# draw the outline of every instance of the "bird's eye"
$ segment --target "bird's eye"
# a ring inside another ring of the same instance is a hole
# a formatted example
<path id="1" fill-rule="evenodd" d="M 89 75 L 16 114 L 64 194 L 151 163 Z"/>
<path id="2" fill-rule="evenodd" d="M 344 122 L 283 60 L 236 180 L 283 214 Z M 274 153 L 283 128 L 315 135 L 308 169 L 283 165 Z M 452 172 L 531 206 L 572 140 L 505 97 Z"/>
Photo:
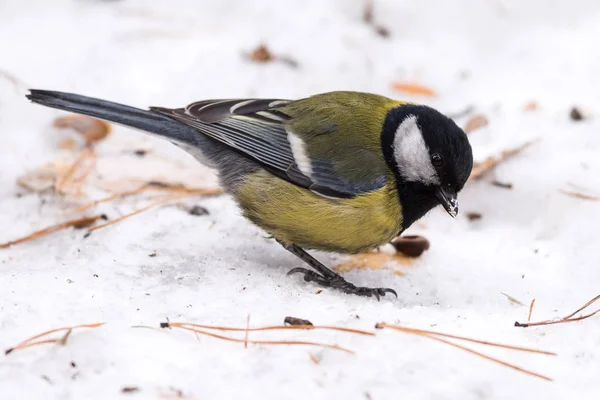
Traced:
<path id="1" fill-rule="evenodd" d="M 443 160 L 442 156 L 438 153 L 434 153 L 431 157 L 432 163 L 435 167 L 441 167 L 443 164 Z"/>

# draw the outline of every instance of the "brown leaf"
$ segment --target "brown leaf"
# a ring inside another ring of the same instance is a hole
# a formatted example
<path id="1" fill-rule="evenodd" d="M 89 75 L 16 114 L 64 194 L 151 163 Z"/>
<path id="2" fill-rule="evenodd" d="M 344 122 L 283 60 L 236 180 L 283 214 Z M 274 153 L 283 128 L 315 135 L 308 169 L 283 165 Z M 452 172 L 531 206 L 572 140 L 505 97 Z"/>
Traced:
<path id="1" fill-rule="evenodd" d="M 111 126 L 105 121 L 82 115 L 70 115 L 65 117 L 61 117 L 54 120 L 53 126 L 59 128 L 70 128 L 81 134 L 88 143 L 94 143 L 102 140 L 111 132 Z"/>
<path id="2" fill-rule="evenodd" d="M 419 84 L 407 82 L 393 82 L 392 86 L 394 90 L 407 94 L 424 96 L 429 97 L 433 97 L 437 96 L 436 92 L 432 89 L 428 87 Z"/>
<path id="3" fill-rule="evenodd" d="M 466 123 L 464 127 L 464 132 L 468 134 L 476 130 L 486 126 L 490 123 L 489 122 L 488 118 L 484 115 L 480 114 L 476 114 L 471 117 Z"/>
<path id="4" fill-rule="evenodd" d="M 274 56 L 273 55 L 270 51 L 265 45 L 261 44 L 255 49 L 250 53 L 250 59 L 255 62 L 260 63 L 264 63 L 269 62 L 274 60 Z"/>
<path id="5" fill-rule="evenodd" d="M 531 101 L 525 105 L 524 108 L 525 111 L 534 111 L 538 109 L 538 103 L 535 101 Z"/>

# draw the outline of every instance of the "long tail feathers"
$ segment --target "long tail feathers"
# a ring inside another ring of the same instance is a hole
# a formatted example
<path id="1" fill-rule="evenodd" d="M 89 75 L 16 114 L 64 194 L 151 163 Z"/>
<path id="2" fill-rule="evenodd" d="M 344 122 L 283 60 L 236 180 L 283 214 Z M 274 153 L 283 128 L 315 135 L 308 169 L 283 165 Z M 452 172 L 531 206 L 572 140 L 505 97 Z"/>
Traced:
<path id="1" fill-rule="evenodd" d="M 49 107 L 86 115 L 135 128 L 167 138 L 177 143 L 193 145 L 197 143 L 201 134 L 195 129 L 161 114 L 103 100 L 70 93 L 32 89 L 26 97 L 34 103 L 40 104 Z"/>

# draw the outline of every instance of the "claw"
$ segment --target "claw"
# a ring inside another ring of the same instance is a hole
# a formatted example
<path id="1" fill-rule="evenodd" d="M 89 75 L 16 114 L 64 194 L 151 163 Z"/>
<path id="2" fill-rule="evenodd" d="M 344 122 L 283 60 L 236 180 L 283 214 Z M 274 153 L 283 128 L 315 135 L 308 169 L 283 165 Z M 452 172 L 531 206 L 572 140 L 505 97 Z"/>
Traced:
<path id="1" fill-rule="evenodd" d="M 394 295 L 397 299 L 398 297 L 397 292 L 395 290 L 388 288 L 384 288 L 379 290 L 382 290 L 382 296 L 384 296 L 387 294 L 385 293 L 390 293 Z"/>
<path id="2" fill-rule="evenodd" d="M 287 276 L 290 276 L 296 273 L 301 273 L 306 274 L 312 272 L 314 272 L 307 269 L 299 267 L 295 268 L 294 268 L 287 273 Z"/>

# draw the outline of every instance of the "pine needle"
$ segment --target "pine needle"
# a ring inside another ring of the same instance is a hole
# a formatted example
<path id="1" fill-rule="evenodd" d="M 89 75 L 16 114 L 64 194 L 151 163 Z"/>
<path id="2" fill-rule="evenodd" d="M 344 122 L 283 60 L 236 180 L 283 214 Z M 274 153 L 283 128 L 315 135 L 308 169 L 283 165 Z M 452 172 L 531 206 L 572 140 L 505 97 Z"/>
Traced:
<path id="1" fill-rule="evenodd" d="M 502 344 L 492 342 L 469 338 L 461 336 L 432 331 L 413 328 L 409 328 L 396 325 L 392 325 L 381 323 L 377 324 L 377 328 L 389 328 L 408 333 L 427 335 L 431 335 L 454 339 L 490 346 L 519 351 L 545 355 L 556 356 L 557 354 L 553 352 L 522 347 Z"/>
<path id="2" fill-rule="evenodd" d="M 600 313 L 600 308 L 593 312 L 582 316 L 575 317 L 575 315 L 579 313 L 600 299 L 600 294 L 589 301 L 584 305 L 572 313 L 564 317 L 558 319 L 548 320 L 537 322 L 531 322 L 523 323 L 515 322 L 514 326 L 519 327 L 527 328 L 528 327 L 549 325 L 582 321 Z M 533 301 L 531 306 L 533 308 Z"/>
<path id="3" fill-rule="evenodd" d="M 45 344 L 50 343 L 58 343 L 62 345 L 66 344 L 67 339 L 71 333 L 74 329 L 85 328 L 96 328 L 101 326 L 105 324 L 103 321 L 102 323 L 82 324 L 73 326 L 54 329 L 35 335 L 21 342 L 15 346 L 6 350 L 5 353 L 7 355 L 15 350 L 21 349 L 37 345 Z M 47 339 L 36 341 L 36 340 L 57 332 L 61 332 L 62 331 L 66 331 L 64 335 L 57 339 Z"/>
<path id="4" fill-rule="evenodd" d="M 425 330 L 404 327 L 396 325 L 392 325 L 381 323 L 376 326 L 378 328 L 389 328 L 406 333 L 413 334 L 431 339 L 436 341 L 441 342 L 479 356 L 488 360 L 516 370 L 532 376 L 551 381 L 552 379 L 548 377 L 495 358 L 442 338 L 448 338 L 470 342 L 490 346 L 519 351 L 539 354 L 556 356 L 556 353 L 534 349 L 507 345 L 490 342 L 437 332 Z"/>
<path id="5" fill-rule="evenodd" d="M 317 346 L 342 351 L 351 354 L 356 354 L 350 350 L 337 345 L 326 344 L 322 343 L 307 341 L 276 341 L 254 340 L 241 339 L 233 338 L 198 329 L 180 325 L 173 325 L 169 323 L 169 324 L 165 326 L 174 327 L 194 332 L 216 338 L 237 343 L 244 343 L 264 345 L 304 345 Z M 244 328 L 240 328 L 241 331 L 245 330 Z"/>
<path id="6" fill-rule="evenodd" d="M 80 229 L 88 227 L 99 219 L 105 218 L 105 215 L 97 215 L 95 216 L 79 218 L 60 223 L 34 232 L 27 235 L 23 237 L 6 243 L 0 244 L 0 249 L 7 248 L 13 245 L 36 239 L 43 236 L 71 227 L 75 227 L 76 229 Z"/>
<path id="7" fill-rule="evenodd" d="M 83 161 L 92 155 L 95 152 L 91 146 L 85 146 L 64 174 L 57 179 L 55 185 L 55 193 L 61 193 L 64 187 L 72 176 L 77 170 Z"/>
<path id="8" fill-rule="evenodd" d="M 247 316 L 247 317 L 244 341 L 244 347 L 247 348 L 248 343 L 249 327 L 250 319 L 250 315 Z"/>
<path id="9" fill-rule="evenodd" d="M 560 189 L 559 192 L 568 196 L 584 200 L 593 201 L 600 201 L 600 197 L 586 194 L 578 192 L 566 190 L 564 189 Z"/>
<path id="10" fill-rule="evenodd" d="M 297 325 L 291 325 L 271 326 L 255 328 L 241 328 L 217 326 L 205 325 L 183 322 L 170 322 L 165 326 L 174 327 L 181 327 L 185 326 L 206 329 L 226 331 L 257 331 L 280 330 L 308 330 L 313 329 L 332 330 L 371 336 L 375 336 L 375 333 L 367 331 L 349 328 L 332 326 Z"/>
<path id="11" fill-rule="evenodd" d="M 173 201 L 178 200 L 182 198 L 187 197 L 192 195 L 192 193 L 183 193 L 185 194 L 173 195 L 163 197 L 156 201 L 146 206 L 117 218 L 109 221 L 103 224 L 99 225 L 93 227 L 88 230 L 88 234 L 94 231 L 117 223 L 136 215 L 148 210 L 157 206 L 164 205 Z"/>
<path id="12" fill-rule="evenodd" d="M 527 321 L 530 322 L 533 310 L 533 309 L 535 302 L 535 297 L 531 302 L 530 304 L 528 316 Z"/>
<path id="13" fill-rule="evenodd" d="M 180 186 L 172 185 L 160 182 L 149 182 L 136 189 L 113 194 L 104 198 L 90 202 L 71 211 L 74 213 L 83 211 L 98 205 L 99 204 L 115 200 L 124 198 L 149 191 L 164 191 L 180 193 L 187 193 L 195 195 L 213 196 L 218 195 L 223 193 L 222 189 L 218 188 L 207 189 L 203 188 L 191 188 L 184 186 Z"/>

